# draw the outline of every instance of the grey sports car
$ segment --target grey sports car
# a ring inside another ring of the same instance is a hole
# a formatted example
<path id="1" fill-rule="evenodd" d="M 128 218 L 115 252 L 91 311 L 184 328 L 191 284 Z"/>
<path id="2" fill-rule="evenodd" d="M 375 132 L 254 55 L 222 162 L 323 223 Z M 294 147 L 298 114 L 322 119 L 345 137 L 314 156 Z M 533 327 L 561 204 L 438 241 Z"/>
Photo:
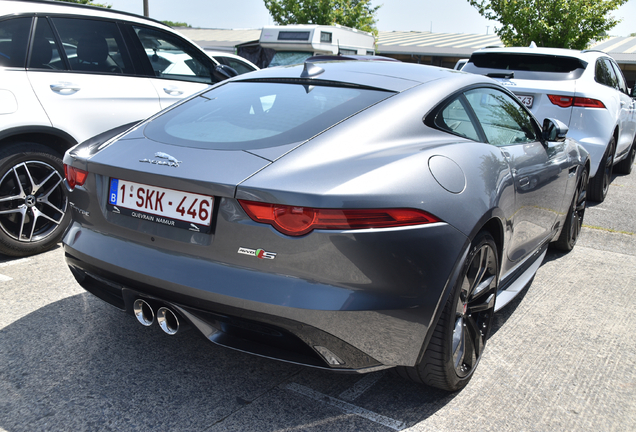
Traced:
<path id="1" fill-rule="evenodd" d="M 117 130 L 74 147 L 63 158 L 74 219 L 64 238 L 65 257 L 73 274 L 86 291 L 131 314 L 147 327 L 156 321 L 168 335 L 187 325 L 195 328 L 213 343 L 262 356 L 335 371 L 366 372 L 397 366 L 401 376 L 450 391 L 461 389 L 470 379 L 482 355 L 494 313 L 530 283 L 550 243 L 566 251 L 575 246 L 584 214 L 589 163 L 586 151 L 566 136 L 567 126 L 547 118 L 542 127 L 515 96 L 487 77 L 426 66 L 389 62 L 334 61 L 262 70 L 225 81 L 165 110 L 125 132 Z"/>

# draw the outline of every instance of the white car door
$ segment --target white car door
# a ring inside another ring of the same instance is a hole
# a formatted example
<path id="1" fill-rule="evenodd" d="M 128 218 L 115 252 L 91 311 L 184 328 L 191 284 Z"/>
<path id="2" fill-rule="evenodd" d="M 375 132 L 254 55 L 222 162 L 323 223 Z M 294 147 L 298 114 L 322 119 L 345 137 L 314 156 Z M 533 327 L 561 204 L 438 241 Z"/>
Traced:
<path id="1" fill-rule="evenodd" d="M 629 96 L 628 91 L 624 77 L 619 67 L 613 60 L 606 58 L 605 60 L 613 70 L 615 78 L 615 87 L 618 91 L 620 111 L 619 116 L 619 137 L 616 150 L 619 155 L 627 151 L 627 150 L 633 142 L 636 131 L 636 102 Z"/>
<path id="2" fill-rule="evenodd" d="M 160 109 L 159 99 L 156 90 L 148 78 L 135 75 L 117 25 L 111 21 L 68 18 L 38 18 L 27 76 L 33 89 L 54 127 L 71 132 L 74 138 L 80 142 L 97 134 L 121 125 L 146 118 Z M 55 26 L 63 45 L 62 51 L 53 36 L 51 23 Z"/>

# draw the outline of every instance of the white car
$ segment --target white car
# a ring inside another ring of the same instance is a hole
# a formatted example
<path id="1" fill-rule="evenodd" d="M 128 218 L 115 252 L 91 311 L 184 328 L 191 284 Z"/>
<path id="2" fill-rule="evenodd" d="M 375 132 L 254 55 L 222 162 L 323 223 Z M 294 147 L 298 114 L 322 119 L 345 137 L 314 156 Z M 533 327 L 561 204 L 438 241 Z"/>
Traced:
<path id="1" fill-rule="evenodd" d="M 627 174 L 631 172 L 636 156 L 636 104 L 633 93 L 628 90 L 623 74 L 614 60 L 604 52 L 589 50 L 581 51 L 551 48 L 494 48 L 475 51 L 461 71 L 486 75 L 495 79 L 512 91 L 535 115 L 538 119 L 557 118 L 569 127 L 568 136 L 580 142 L 590 154 L 591 166 L 588 199 L 600 202 L 604 200 L 610 184 L 613 168 L 617 173 Z"/>
<path id="2" fill-rule="evenodd" d="M 204 51 L 162 23 L 136 15 L 100 8 L 67 3 L 8 0 L 1 3 L 0 19 L 0 253 L 16 256 L 28 255 L 45 250 L 58 242 L 70 219 L 69 211 L 78 211 L 67 198 L 61 157 L 67 149 L 96 135 L 142 120 L 180 100 L 237 73 L 208 56 Z M 179 59 L 178 68 L 171 64 L 167 57 Z"/>

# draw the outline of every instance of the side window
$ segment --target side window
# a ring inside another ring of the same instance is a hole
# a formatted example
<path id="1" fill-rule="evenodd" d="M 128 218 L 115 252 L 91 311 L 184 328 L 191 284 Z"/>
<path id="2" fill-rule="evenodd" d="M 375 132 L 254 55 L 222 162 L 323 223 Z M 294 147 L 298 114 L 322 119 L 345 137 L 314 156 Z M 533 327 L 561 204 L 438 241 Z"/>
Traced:
<path id="1" fill-rule="evenodd" d="M 626 94 L 628 94 L 628 91 L 626 83 L 622 72 L 619 67 L 615 62 L 610 60 L 610 63 L 614 70 L 617 80 L 617 88 L 621 91 Z"/>
<path id="2" fill-rule="evenodd" d="M 455 99 L 436 115 L 435 122 L 436 126 L 443 130 L 472 140 L 479 141 L 481 140 L 477 131 L 460 99 Z"/>
<path id="3" fill-rule="evenodd" d="M 480 123 L 489 143 L 498 146 L 503 146 L 528 143 L 538 141 L 537 132 L 532 118 L 523 108 L 519 102 L 501 91 L 490 88 L 482 88 L 468 91 L 464 94 Z"/>
<path id="4" fill-rule="evenodd" d="M 61 39 L 62 45 L 72 71 L 80 71 L 119 74 L 133 74 L 133 68 L 124 46 L 123 40 L 117 26 L 114 22 L 97 20 L 66 18 L 53 18 L 53 23 Z"/>
<path id="5" fill-rule="evenodd" d="M 24 68 L 27 48 L 28 38 L 31 27 L 32 18 L 17 18 L 0 21 L 0 67 L 15 67 Z"/>
<path id="6" fill-rule="evenodd" d="M 185 41 L 170 33 L 143 27 L 133 27 L 139 38 L 153 69 L 155 76 L 162 78 L 207 83 L 213 82 L 212 76 L 213 62 L 205 55 L 201 53 Z"/>
<path id="7" fill-rule="evenodd" d="M 608 59 L 603 58 L 599 58 L 596 63 L 595 76 L 595 80 L 601 84 L 614 88 L 618 88 L 618 84 L 616 76 Z"/>
<path id="8" fill-rule="evenodd" d="M 60 55 L 56 41 L 49 23 L 45 18 L 38 18 L 35 33 L 32 44 L 32 48 L 28 66 L 29 68 L 55 70 L 65 70 L 66 66 Z"/>
<path id="9" fill-rule="evenodd" d="M 606 67 L 610 74 L 610 86 L 618 90 L 619 88 L 619 83 L 618 78 L 610 60 L 608 58 L 604 58 L 603 60 L 606 65 Z"/>

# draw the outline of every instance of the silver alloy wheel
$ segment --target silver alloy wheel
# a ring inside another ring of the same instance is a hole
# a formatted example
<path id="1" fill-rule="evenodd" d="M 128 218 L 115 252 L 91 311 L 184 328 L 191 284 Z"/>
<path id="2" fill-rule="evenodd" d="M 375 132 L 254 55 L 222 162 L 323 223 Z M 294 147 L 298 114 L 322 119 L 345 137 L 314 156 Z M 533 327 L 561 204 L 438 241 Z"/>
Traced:
<path id="1" fill-rule="evenodd" d="M 31 160 L 17 164 L 7 171 L 0 181 L 0 226 L 5 233 L 14 240 L 27 243 L 41 241 L 52 235 L 61 223 L 68 208 L 68 199 L 64 188 L 63 179 L 59 172 L 52 166 L 42 161 Z"/>

